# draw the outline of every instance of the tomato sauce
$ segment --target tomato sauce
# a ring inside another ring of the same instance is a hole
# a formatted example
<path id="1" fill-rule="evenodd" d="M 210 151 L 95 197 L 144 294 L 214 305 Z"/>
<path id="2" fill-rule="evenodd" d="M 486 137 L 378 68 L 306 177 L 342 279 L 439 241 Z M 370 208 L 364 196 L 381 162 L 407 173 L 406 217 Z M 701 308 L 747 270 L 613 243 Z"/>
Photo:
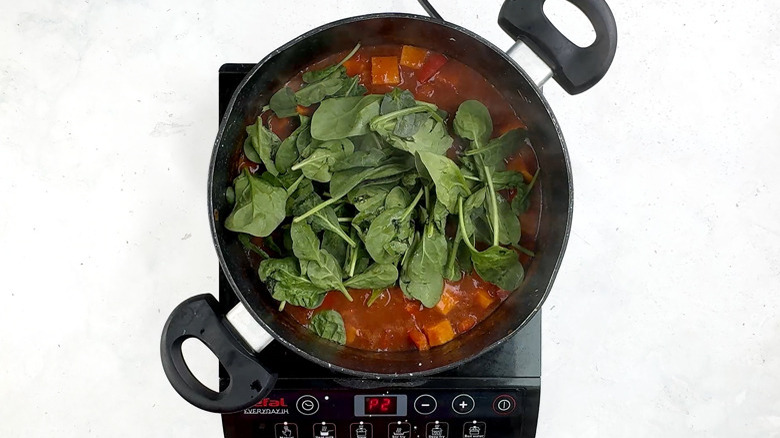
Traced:
<path id="1" fill-rule="evenodd" d="M 305 326 L 315 313 L 327 309 L 337 310 L 344 320 L 347 337 L 346 346 L 369 350 L 394 351 L 417 349 L 425 350 L 447 342 L 456 336 L 471 329 L 491 314 L 511 293 L 479 278 L 474 272 L 455 282 L 446 281 L 441 301 L 434 308 L 425 308 L 419 301 L 407 299 L 399 287 L 385 288 L 369 307 L 372 290 L 349 290 L 354 301 L 350 302 L 338 291 L 329 292 L 322 305 L 313 310 L 287 305 L 283 310 Z M 449 130 L 452 134 L 452 121 L 459 105 L 466 100 L 473 99 L 479 100 L 489 109 L 493 122 L 493 136 L 496 137 L 510 130 L 526 126 L 499 92 L 481 75 L 473 69 L 454 59 L 449 59 L 431 75 L 425 66 L 415 69 L 399 65 L 399 84 L 372 84 L 372 57 L 401 57 L 402 45 L 380 45 L 360 48 L 345 65 L 349 76 L 360 75 L 360 81 L 371 94 L 384 94 L 396 87 L 408 90 L 419 100 L 434 103 L 449 114 Z M 537 183 L 530 197 L 531 205 L 528 211 L 520 216 L 522 234 L 520 245 L 530 250 L 534 249 L 541 208 L 540 191 Z M 517 153 L 507 159 L 507 168 L 523 173 L 528 183 L 538 168 L 536 157 L 530 144 L 519 145 Z M 347 51 L 331 55 L 313 64 L 290 80 L 287 85 L 296 90 L 302 85 L 301 75 L 306 71 L 317 69 L 339 62 L 346 55 Z M 268 112 L 263 117 L 277 135 L 284 139 L 295 128 L 289 119 L 279 120 Z M 454 134 L 455 142 L 449 155 L 453 157 L 464 145 Z M 531 260 L 531 256 L 518 252 L 521 261 L 526 268 Z M 242 157 L 238 162 L 238 168 L 254 165 Z M 426 81 L 417 79 L 420 74 L 431 77 Z M 429 50 L 427 59 L 439 55 Z M 503 193 L 511 201 L 514 193 Z M 313 109 L 298 109 L 310 114 Z M 256 239 L 256 243 L 261 244 L 262 239 Z"/>

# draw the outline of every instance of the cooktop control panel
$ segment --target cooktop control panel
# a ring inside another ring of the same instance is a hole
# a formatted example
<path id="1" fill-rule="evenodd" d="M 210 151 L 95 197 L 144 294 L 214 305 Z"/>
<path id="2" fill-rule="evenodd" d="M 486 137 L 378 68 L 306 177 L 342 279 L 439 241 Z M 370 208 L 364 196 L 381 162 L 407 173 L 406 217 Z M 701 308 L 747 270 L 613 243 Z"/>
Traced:
<path id="1" fill-rule="evenodd" d="M 417 388 L 411 389 L 381 391 L 345 389 L 323 390 L 277 390 L 253 407 L 225 417 L 237 417 L 232 421 L 223 422 L 228 436 L 290 438 L 497 438 L 520 436 L 524 401 L 527 396 L 525 388 L 501 389 L 466 389 Z M 538 397 L 538 390 L 533 396 Z"/>

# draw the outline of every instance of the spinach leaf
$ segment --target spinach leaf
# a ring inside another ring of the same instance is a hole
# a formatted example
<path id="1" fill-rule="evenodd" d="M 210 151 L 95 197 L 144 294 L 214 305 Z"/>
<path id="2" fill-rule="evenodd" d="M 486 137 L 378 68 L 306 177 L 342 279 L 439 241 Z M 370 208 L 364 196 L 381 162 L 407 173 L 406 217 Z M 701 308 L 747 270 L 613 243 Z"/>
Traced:
<path id="1" fill-rule="evenodd" d="M 424 191 L 420 190 L 417 196 L 406 209 L 402 208 L 387 209 L 376 217 L 371 223 L 365 236 L 364 241 L 367 251 L 376 262 L 392 264 L 396 263 L 409 248 L 414 231 L 414 222 L 412 214 Z"/>
<path id="2" fill-rule="evenodd" d="M 299 223 L 292 223 L 290 231 L 291 233 L 293 253 L 300 261 L 320 261 L 320 242 L 316 235 L 309 224 L 304 221 Z"/>
<path id="3" fill-rule="evenodd" d="M 244 142 L 243 147 L 243 152 L 247 159 L 254 163 L 262 163 L 262 159 L 256 151 L 253 146 L 251 137 L 247 137 Z"/>
<path id="4" fill-rule="evenodd" d="M 336 71 L 323 79 L 307 85 L 296 92 L 295 97 L 298 104 L 302 106 L 307 107 L 317 103 L 323 102 L 327 97 L 335 95 L 346 86 L 344 85 L 352 80 L 346 76 L 346 71 L 343 67 L 339 67 Z"/>
<path id="5" fill-rule="evenodd" d="M 523 187 L 523 190 L 519 187 L 516 195 L 511 204 L 513 212 L 518 216 L 526 212 L 530 206 L 530 195 L 533 188 L 537 180 L 539 174 L 539 170 L 538 168 L 528 185 Z"/>
<path id="6" fill-rule="evenodd" d="M 330 182 L 330 186 L 329 190 L 332 198 L 339 199 L 363 182 L 371 180 L 379 180 L 383 178 L 401 175 L 414 168 L 414 161 L 409 157 L 410 159 L 389 160 L 386 164 L 381 165 L 377 167 L 361 168 L 354 168 L 334 173 Z"/>
<path id="7" fill-rule="evenodd" d="M 359 186 L 348 193 L 347 198 L 349 201 L 359 212 L 376 210 L 385 205 L 385 199 L 390 192 L 393 186 L 389 185 L 371 185 L 367 186 Z"/>
<path id="8" fill-rule="evenodd" d="M 387 154 L 382 149 L 371 149 L 373 150 L 361 151 L 357 150 L 350 155 L 335 163 L 331 167 L 332 171 L 339 171 L 356 168 L 375 167 L 387 159 Z"/>
<path id="9" fill-rule="evenodd" d="M 293 305 L 310 309 L 320 307 L 328 290 L 317 287 L 306 278 L 301 276 L 298 266 L 298 260 L 292 257 L 282 259 L 269 259 L 261 261 L 258 271 L 259 278 L 266 284 L 274 299 L 283 303 L 288 302 Z"/>
<path id="10" fill-rule="evenodd" d="M 514 189 L 518 189 L 518 195 L 520 190 L 524 190 L 526 186 L 523 175 L 521 173 L 514 171 L 508 170 L 506 171 L 497 171 L 492 173 L 493 182 L 495 190 Z"/>
<path id="11" fill-rule="evenodd" d="M 288 172 L 299 156 L 297 145 L 298 138 L 309 128 L 310 118 L 305 116 L 300 116 L 301 125 L 284 140 L 281 143 L 277 151 L 275 161 L 275 165 L 278 171 L 283 173 Z"/>
<path id="12" fill-rule="evenodd" d="M 332 95 L 334 97 L 347 97 L 360 96 L 364 95 L 367 91 L 366 87 L 359 83 L 360 79 L 360 76 L 356 75 L 344 81 L 343 82 L 342 88 Z"/>
<path id="13" fill-rule="evenodd" d="M 315 286 L 328 290 L 340 290 L 349 301 L 353 300 L 351 296 L 342 283 L 342 272 L 341 267 L 335 257 L 325 250 L 319 250 L 319 259 L 315 261 L 309 261 L 306 269 L 308 277 Z"/>
<path id="14" fill-rule="evenodd" d="M 398 272 L 396 266 L 392 264 L 386 264 L 376 263 L 368 267 L 364 272 L 349 279 L 344 282 L 345 286 L 356 289 L 379 289 L 393 286 L 398 278 Z"/>
<path id="15" fill-rule="evenodd" d="M 275 93 L 270 99 L 269 104 L 270 109 L 280 118 L 288 117 L 297 115 L 296 104 L 297 106 L 295 92 L 289 87 L 285 86 Z"/>
<path id="16" fill-rule="evenodd" d="M 346 333 L 343 318 L 336 310 L 324 310 L 315 314 L 311 319 L 308 325 L 308 328 L 321 337 L 340 344 L 343 345 L 346 343 Z"/>
<path id="17" fill-rule="evenodd" d="M 473 141 L 477 148 L 486 143 L 490 137 L 493 130 L 492 119 L 488 110 L 481 102 L 474 100 L 467 100 L 460 105 L 456 113 L 453 125 L 455 133 L 461 137 Z"/>
<path id="18" fill-rule="evenodd" d="M 234 204 L 235 202 L 235 192 L 234 187 L 230 186 L 226 189 L 225 194 L 225 198 L 228 204 Z"/>
<path id="19" fill-rule="evenodd" d="M 260 247 L 251 241 L 252 236 L 242 233 L 238 233 L 238 239 L 242 246 L 248 250 L 260 256 L 264 259 L 270 259 L 269 254 Z"/>
<path id="20" fill-rule="evenodd" d="M 474 265 L 474 269 L 481 278 L 507 291 L 513 291 L 519 288 L 523 281 L 524 275 L 524 270 L 522 265 L 519 261 L 517 253 L 513 250 L 497 246 L 493 246 L 482 252 L 476 252 L 472 251 L 471 257 Z"/>
<path id="21" fill-rule="evenodd" d="M 306 177 L 317 182 L 329 182 L 332 175 L 331 166 L 351 155 L 354 150 L 354 144 L 348 139 L 344 138 L 339 140 L 325 141 L 309 152 L 309 155 L 304 159 L 291 167 L 292 170 L 301 170 Z"/>
<path id="22" fill-rule="evenodd" d="M 400 278 L 400 287 L 406 296 L 419 300 L 425 307 L 432 308 L 440 301 L 444 286 L 443 275 L 443 269 L 446 262 L 447 250 L 447 241 L 444 235 L 436 229 L 433 223 L 429 222 L 426 226 L 420 238 L 416 244 L 410 259 L 403 267 Z"/>
<path id="23" fill-rule="evenodd" d="M 225 226 L 228 230 L 245 233 L 258 237 L 265 237 L 271 234 L 281 223 L 285 217 L 285 205 L 287 198 L 287 192 L 284 188 L 276 187 L 253 175 L 246 169 L 234 180 L 234 188 L 236 195 L 236 200 L 232 211 L 225 221 Z"/>
<path id="24" fill-rule="evenodd" d="M 410 91 L 398 88 L 394 88 L 392 91 L 385 94 L 382 99 L 380 109 L 380 114 L 385 115 L 399 110 L 416 106 L 417 103 L 413 95 Z"/>
<path id="25" fill-rule="evenodd" d="M 309 83 L 313 83 L 321 80 L 326 78 L 336 71 L 357 52 L 361 45 L 360 43 L 357 43 L 355 47 L 338 63 L 333 65 L 328 66 L 322 69 L 310 71 L 303 74 L 302 78 L 304 82 Z"/>
<path id="26" fill-rule="evenodd" d="M 428 152 L 418 152 L 416 156 L 418 172 L 434 182 L 438 201 L 444 204 L 451 213 L 457 212 L 457 202 L 459 197 L 471 195 L 464 178 L 456 164 L 446 156 L 438 155 Z"/>
<path id="27" fill-rule="evenodd" d="M 386 196 L 384 205 L 386 209 L 395 208 L 405 208 L 409 204 L 411 200 L 411 196 L 405 188 L 396 186 Z"/>
<path id="28" fill-rule="evenodd" d="M 280 143 L 279 138 L 270 130 L 263 126 L 261 118 L 259 116 L 256 123 L 247 127 L 246 132 L 248 133 L 252 148 L 256 152 L 256 156 L 262 160 L 256 162 L 261 163 L 265 165 L 267 171 L 276 176 L 278 173 L 274 163 L 273 158 Z M 253 158 L 246 156 L 251 160 Z"/>
<path id="29" fill-rule="evenodd" d="M 443 156 L 452 145 L 453 141 L 449 135 L 444 124 L 426 116 L 414 134 L 408 137 L 402 137 L 395 134 L 384 136 L 385 140 L 391 145 L 396 148 L 413 154 L 419 151 L 429 152 Z"/>
<path id="30" fill-rule="evenodd" d="M 518 217 L 513 211 L 509 202 L 504 197 L 499 194 L 496 194 L 497 205 L 498 209 L 499 229 L 499 243 L 506 245 L 516 244 L 520 240 L 521 234 L 521 226 Z"/>
<path id="31" fill-rule="evenodd" d="M 356 246 L 356 242 L 347 235 L 342 229 L 335 211 L 332 207 L 327 207 L 320 210 L 311 217 L 311 222 L 313 227 L 318 232 L 322 230 L 326 230 L 335 234 L 351 247 Z"/>
<path id="32" fill-rule="evenodd" d="M 503 169 L 507 166 L 505 160 L 520 147 L 527 136 L 526 130 L 520 129 L 513 129 L 499 137 L 491 140 L 483 147 L 473 148 L 465 152 L 466 156 L 480 155 L 484 165 L 491 167 L 493 169 Z"/>
<path id="33" fill-rule="evenodd" d="M 313 138 L 321 140 L 335 140 L 369 133 L 369 122 L 375 117 L 379 115 L 380 101 L 383 95 L 368 95 L 360 97 L 349 97 L 326 99 L 319 107 L 312 116 L 311 129 L 311 134 Z"/>

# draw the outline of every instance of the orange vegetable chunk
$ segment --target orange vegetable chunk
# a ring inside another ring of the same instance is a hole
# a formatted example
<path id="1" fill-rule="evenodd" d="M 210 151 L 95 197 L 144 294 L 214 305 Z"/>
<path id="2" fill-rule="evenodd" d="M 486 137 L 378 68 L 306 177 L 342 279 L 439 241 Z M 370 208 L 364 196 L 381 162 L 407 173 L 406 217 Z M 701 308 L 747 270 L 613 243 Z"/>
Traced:
<path id="1" fill-rule="evenodd" d="M 450 312 L 457 302 L 453 296 L 447 292 L 447 287 L 446 285 L 443 293 L 439 302 L 435 307 L 444 315 L 446 315 Z"/>
<path id="2" fill-rule="evenodd" d="M 345 328 L 346 338 L 346 343 L 348 344 L 352 343 L 355 339 L 357 335 L 357 330 L 354 326 L 348 325 L 347 324 Z"/>
<path id="3" fill-rule="evenodd" d="M 455 335 L 454 331 L 449 321 L 445 319 L 433 325 L 424 326 L 423 330 L 427 336 L 429 345 L 432 346 L 436 346 L 441 345 L 453 339 Z"/>
<path id="4" fill-rule="evenodd" d="M 428 54 L 428 50 L 420 48 L 414 46 L 404 45 L 402 49 L 401 57 L 400 62 L 401 65 L 416 70 L 422 67 Z"/>
<path id="5" fill-rule="evenodd" d="M 488 308 L 495 300 L 486 290 L 482 289 L 477 292 L 476 297 L 476 303 L 478 304 L 483 308 Z"/>
<path id="6" fill-rule="evenodd" d="M 396 84 L 400 83 L 400 75 L 399 71 L 398 58 L 394 56 L 390 56 L 386 57 L 371 57 L 372 65 L 371 71 L 372 77 L 372 83 L 376 85 L 379 84 Z"/>
<path id="7" fill-rule="evenodd" d="M 413 343 L 417 346 L 418 350 L 422 351 L 430 349 L 430 346 L 426 337 L 419 329 L 415 327 L 409 330 L 408 334 Z"/>

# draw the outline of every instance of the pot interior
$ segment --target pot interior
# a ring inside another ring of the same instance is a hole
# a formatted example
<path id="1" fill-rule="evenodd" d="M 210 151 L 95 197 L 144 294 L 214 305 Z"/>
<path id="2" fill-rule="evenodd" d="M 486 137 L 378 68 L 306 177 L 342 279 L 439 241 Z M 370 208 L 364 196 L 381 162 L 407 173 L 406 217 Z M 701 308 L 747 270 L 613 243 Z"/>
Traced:
<path id="1" fill-rule="evenodd" d="M 222 122 L 213 153 L 209 192 L 212 230 L 221 264 L 234 291 L 261 323 L 283 344 L 307 358 L 338 371 L 362 376 L 411 377 L 438 372 L 475 357 L 493 347 L 521 328 L 537 311 L 550 289 L 566 245 L 571 219 L 571 175 L 564 143 L 552 114 L 538 90 L 504 53 L 476 35 L 456 26 L 413 15 L 379 14 L 352 18 L 327 25 L 303 35 L 270 54 L 250 73 L 236 92 Z M 527 270 L 525 282 L 482 323 L 446 344 L 428 351 L 374 352 L 345 347 L 319 338 L 285 313 L 276 311 L 278 306 L 259 278 L 236 235 L 224 229 L 221 221 L 228 216 L 232 208 L 225 198 L 225 189 L 232 184 L 231 162 L 246 136 L 244 127 L 254 122 L 271 95 L 291 77 L 311 63 L 333 53 L 350 49 L 358 42 L 367 45 L 390 44 L 408 44 L 428 48 L 460 61 L 478 71 L 495 86 L 527 125 L 541 171 L 537 182 L 542 194 L 541 213 L 535 257 Z"/>

